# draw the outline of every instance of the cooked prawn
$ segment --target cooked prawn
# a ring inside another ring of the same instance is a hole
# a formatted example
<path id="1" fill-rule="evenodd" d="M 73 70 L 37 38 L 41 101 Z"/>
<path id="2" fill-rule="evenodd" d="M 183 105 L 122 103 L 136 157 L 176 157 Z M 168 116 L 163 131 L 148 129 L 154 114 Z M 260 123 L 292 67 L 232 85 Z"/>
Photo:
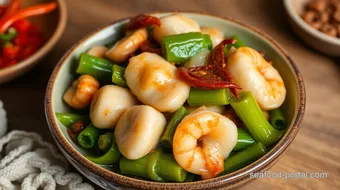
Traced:
<path id="1" fill-rule="evenodd" d="M 240 86 L 243 90 L 247 91 L 251 91 L 260 107 L 263 110 L 269 110 L 274 109 L 280 107 L 284 100 L 286 95 L 286 91 L 284 83 L 278 71 L 268 62 L 263 58 L 260 53 L 253 49 L 248 47 L 240 47 L 233 53 L 228 57 L 227 67 L 234 80 L 234 82 Z"/>
<path id="2" fill-rule="evenodd" d="M 71 85 L 64 94 L 63 98 L 66 103 L 70 106 L 76 109 L 82 109 L 88 106 L 91 102 L 92 97 L 99 88 L 99 83 L 96 79 L 89 75 L 82 75 L 76 80 Z"/>
<path id="3" fill-rule="evenodd" d="M 130 33 L 124 38 L 116 43 L 110 50 L 106 52 L 106 57 L 118 63 L 120 63 L 126 60 L 130 57 L 132 53 L 139 49 L 142 44 L 142 43 L 146 41 L 148 36 L 147 34 L 147 30 L 145 28 L 142 28 Z"/>
<path id="4" fill-rule="evenodd" d="M 105 55 L 105 54 L 108 50 L 109 49 L 103 46 L 95 46 L 91 48 L 86 52 L 90 55 L 97 57 L 103 58 Z"/>
<path id="5" fill-rule="evenodd" d="M 186 170 L 192 173 L 199 175 L 204 179 L 213 178 L 223 171 L 224 167 L 224 161 L 237 143 L 237 129 L 235 124 L 228 118 L 212 111 L 200 108 L 185 117 L 177 127 L 173 140 L 173 153 L 176 160 L 179 165 Z"/>

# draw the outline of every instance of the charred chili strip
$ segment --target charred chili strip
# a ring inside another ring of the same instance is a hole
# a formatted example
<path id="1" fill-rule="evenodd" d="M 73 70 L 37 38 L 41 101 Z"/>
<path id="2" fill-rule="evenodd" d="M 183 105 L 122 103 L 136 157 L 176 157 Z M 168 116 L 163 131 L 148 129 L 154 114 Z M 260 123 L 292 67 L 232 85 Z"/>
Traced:
<path id="1" fill-rule="evenodd" d="M 126 30 L 135 30 L 141 28 L 145 28 L 154 25 L 160 26 L 161 24 L 159 18 L 152 16 L 142 14 L 132 18 L 131 19 L 127 24 L 126 26 Z"/>
<path id="2" fill-rule="evenodd" d="M 182 67 L 181 66 L 178 70 L 180 77 L 183 79 L 192 86 L 196 88 L 205 89 L 212 89 L 231 88 L 235 88 L 239 89 L 241 88 L 237 85 L 233 83 L 228 81 L 212 80 L 201 80 L 189 74 L 191 72 L 187 69 Z"/>
<path id="3" fill-rule="evenodd" d="M 145 41 L 143 44 L 142 42 L 141 48 L 140 48 L 142 52 L 149 52 L 154 53 L 160 55 L 162 54 L 162 51 L 160 46 L 155 42 L 151 40 L 149 40 Z"/>
<path id="4" fill-rule="evenodd" d="M 225 79 L 223 80 L 226 80 L 232 82 L 233 82 L 233 80 L 227 69 L 226 65 L 227 59 L 225 56 L 225 46 L 231 44 L 235 44 L 237 40 L 233 39 L 225 39 L 216 47 L 214 49 L 211 54 L 210 60 L 209 64 L 211 64 L 219 67 L 217 67 L 219 74 L 217 74 Z M 238 94 L 236 89 L 230 89 L 236 98 L 238 97 Z"/>

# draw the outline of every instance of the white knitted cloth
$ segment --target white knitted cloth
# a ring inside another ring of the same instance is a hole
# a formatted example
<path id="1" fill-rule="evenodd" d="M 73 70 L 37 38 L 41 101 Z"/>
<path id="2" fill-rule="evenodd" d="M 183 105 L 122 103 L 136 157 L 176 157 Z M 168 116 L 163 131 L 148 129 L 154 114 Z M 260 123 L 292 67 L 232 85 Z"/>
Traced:
<path id="1" fill-rule="evenodd" d="M 3 108 L 3 104 L 0 100 L 0 190 L 14 190 L 18 189 L 27 190 L 37 190 L 35 189 L 53 190 L 57 188 L 62 187 L 73 190 L 93 190 L 94 188 L 90 185 L 86 183 L 82 183 L 82 179 L 80 175 L 75 173 L 66 173 L 68 167 L 68 163 L 65 159 L 56 149 L 52 144 L 44 141 L 38 134 L 21 131 L 12 131 L 4 136 L 7 129 L 7 122 L 6 113 Z"/>

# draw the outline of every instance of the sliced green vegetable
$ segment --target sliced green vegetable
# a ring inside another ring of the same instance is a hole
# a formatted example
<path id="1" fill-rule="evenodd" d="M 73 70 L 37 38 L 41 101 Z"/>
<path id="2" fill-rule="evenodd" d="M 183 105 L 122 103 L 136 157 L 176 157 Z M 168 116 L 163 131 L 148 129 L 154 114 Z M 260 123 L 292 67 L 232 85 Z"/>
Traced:
<path id="1" fill-rule="evenodd" d="M 219 174 L 219 176 L 233 172 L 246 166 L 255 161 L 261 157 L 266 154 L 267 151 L 265 146 L 261 143 L 254 143 L 243 150 L 234 154 L 226 159 L 224 162 L 224 170 L 223 172 Z"/>
<path id="2" fill-rule="evenodd" d="M 58 119 L 65 127 L 70 128 L 74 122 L 75 123 L 77 121 L 81 120 L 85 120 L 86 118 L 86 116 L 73 113 L 63 113 L 57 112 L 55 113 Z"/>
<path id="3" fill-rule="evenodd" d="M 119 151 L 115 141 L 114 136 L 112 132 L 110 132 L 108 133 L 111 133 L 106 136 L 111 136 L 111 142 L 112 142 L 109 150 L 103 155 L 99 157 L 87 156 L 85 157 L 88 159 L 93 162 L 97 164 L 106 165 L 113 165 L 118 163 L 120 158 L 121 154 Z M 112 133 L 112 136 L 111 134 Z"/>
<path id="4" fill-rule="evenodd" d="M 112 76 L 112 66 L 113 64 L 109 61 L 105 59 L 89 55 L 85 53 L 81 53 L 78 67 L 76 71 L 77 74 L 87 74 L 92 76 L 100 80 L 111 80 Z"/>
<path id="5" fill-rule="evenodd" d="M 232 38 L 236 40 L 236 43 L 232 45 L 236 48 L 238 48 L 247 46 L 245 42 L 239 37 L 241 36 L 236 35 L 235 34 Z"/>
<path id="6" fill-rule="evenodd" d="M 92 125 L 93 124 L 89 124 L 85 129 L 80 132 L 77 138 L 78 140 L 79 145 L 86 149 L 93 148 L 95 145 L 100 135 L 100 130 Z"/>
<path id="7" fill-rule="evenodd" d="M 210 37 L 209 39 L 200 33 L 198 32 L 189 32 L 191 33 L 186 33 L 174 35 L 166 36 L 163 37 L 161 43 L 163 54 L 165 56 L 166 60 L 170 62 L 181 63 L 186 61 L 191 57 L 195 55 L 199 52 L 205 49 L 209 49 L 210 44 L 212 44 L 211 40 L 209 41 Z"/>
<path id="8" fill-rule="evenodd" d="M 185 182 L 192 182 L 196 180 L 194 179 L 198 176 L 197 175 L 187 172 L 187 176 L 184 181 Z"/>
<path id="9" fill-rule="evenodd" d="M 112 82 L 117 85 L 124 87 L 128 86 L 127 85 L 124 77 L 125 69 L 124 67 L 119 66 L 115 64 L 112 67 Z"/>
<path id="10" fill-rule="evenodd" d="M 237 100 L 234 96 L 230 99 L 230 103 L 232 107 L 235 111 L 238 116 L 243 122 L 252 136 L 257 142 L 262 142 L 266 147 L 278 141 L 283 135 L 283 131 L 280 131 L 271 126 L 269 122 L 266 119 L 262 111 L 259 107 L 255 99 L 250 91 L 239 92 L 239 97 Z"/>
<path id="11" fill-rule="evenodd" d="M 212 50 L 213 48 L 212 40 L 211 39 L 209 35 L 205 34 L 203 34 L 203 37 L 209 50 Z"/>
<path id="12" fill-rule="evenodd" d="M 277 129 L 280 130 L 282 130 L 286 128 L 287 124 L 287 122 L 283 114 L 283 113 L 280 108 L 276 108 L 276 109 L 271 110 L 267 113 L 269 113 L 269 120 L 272 126 Z"/>
<path id="13" fill-rule="evenodd" d="M 170 148 L 172 148 L 172 145 L 173 137 L 175 133 L 177 127 L 184 117 L 189 114 L 188 110 L 184 107 L 182 105 L 173 115 L 171 119 L 167 125 L 165 130 L 163 134 L 160 139 L 160 143 Z"/>
<path id="14" fill-rule="evenodd" d="M 157 181 L 179 182 L 183 182 L 187 176 L 187 172 L 177 164 L 176 160 L 173 157 L 173 155 L 164 153 L 159 149 L 139 159 L 135 160 L 130 160 L 126 158 L 122 157 L 119 164 L 122 174 L 127 175 L 139 176 Z"/>
<path id="15" fill-rule="evenodd" d="M 9 28 L 7 32 L 8 33 L 2 34 L 0 34 L 0 39 L 2 43 L 2 44 L 6 44 L 6 43 L 11 41 L 12 40 L 17 36 L 17 32 L 15 28 Z"/>
<path id="16" fill-rule="evenodd" d="M 239 151 L 244 149 L 250 145 L 254 143 L 255 143 L 255 141 L 251 136 L 245 129 L 240 128 L 236 129 L 238 130 L 238 138 L 236 146 L 233 149 L 233 151 Z"/>
<path id="17" fill-rule="evenodd" d="M 99 136 L 98 141 L 98 145 L 99 149 L 105 152 L 107 152 L 111 147 L 112 143 L 114 143 L 116 142 L 113 142 L 114 136 L 113 138 L 114 134 L 113 132 L 108 132 L 104 134 Z"/>
<path id="18" fill-rule="evenodd" d="M 229 101 L 228 101 L 231 96 L 229 89 L 226 88 L 224 89 L 209 90 L 197 89 L 192 87 L 190 90 L 189 96 L 187 100 L 188 104 L 191 106 L 199 106 L 204 105 L 208 106 L 213 105 L 228 105 L 229 103 Z"/>

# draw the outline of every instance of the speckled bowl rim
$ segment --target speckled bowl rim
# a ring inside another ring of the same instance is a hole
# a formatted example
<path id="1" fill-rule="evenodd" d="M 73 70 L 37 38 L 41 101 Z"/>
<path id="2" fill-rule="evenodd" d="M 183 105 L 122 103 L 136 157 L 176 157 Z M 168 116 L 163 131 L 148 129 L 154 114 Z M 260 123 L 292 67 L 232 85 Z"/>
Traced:
<path id="1" fill-rule="evenodd" d="M 287 13 L 297 25 L 311 35 L 321 40 L 331 44 L 340 46 L 340 39 L 338 38 L 329 36 L 315 29 L 305 22 L 300 16 L 295 9 L 292 4 L 292 0 L 284 0 L 284 6 Z"/>
<path id="2" fill-rule="evenodd" d="M 4 82 L 0 82 L 0 84 L 3 83 L 7 82 L 19 76 L 21 76 L 20 75 L 13 77 L 14 78 L 8 76 L 12 75 L 10 74 L 14 74 L 20 70 L 25 70 L 25 68 L 38 64 L 38 60 L 40 59 L 48 53 L 58 41 L 62 35 L 67 23 L 67 11 L 66 4 L 64 0 L 56 0 L 57 4 L 58 4 L 57 9 L 59 13 L 59 16 L 57 26 L 53 34 L 45 43 L 41 48 L 32 55 L 26 59 L 17 63 L 17 64 L 1 69 L 0 70 L 0 77 L 5 76 L 3 77 L 7 77 L 11 78 L 8 80 L 4 79 Z"/>
<path id="3" fill-rule="evenodd" d="M 177 183 L 164 183 L 141 180 L 121 175 L 105 169 L 95 164 L 88 160 L 70 144 L 59 128 L 56 117 L 52 108 L 52 93 L 56 77 L 61 67 L 65 64 L 65 60 L 72 55 L 73 51 L 85 41 L 93 35 L 105 28 L 128 19 L 129 18 L 124 18 L 104 27 L 85 37 L 71 48 L 62 58 L 56 66 L 52 74 L 48 83 L 45 99 L 45 113 L 50 129 L 55 140 L 59 143 L 66 153 L 87 170 L 107 180 L 124 186 L 128 186 L 136 188 L 151 189 L 155 189 L 159 188 L 164 189 L 176 189 L 180 188 L 185 189 L 199 189 L 224 188 L 222 187 L 232 188 L 251 180 L 250 173 L 260 172 L 272 166 L 285 151 L 297 134 L 300 127 L 299 126 L 303 118 L 306 100 L 304 82 L 300 73 L 293 61 L 282 47 L 270 37 L 259 30 L 241 23 L 230 18 L 223 18 L 203 13 L 191 12 L 181 12 L 188 14 L 204 15 L 213 19 L 220 19 L 240 25 L 256 33 L 274 45 L 277 50 L 284 55 L 287 60 L 294 75 L 294 79 L 297 83 L 298 89 L 298 111 L 293 121 L 293 125 L 276 145 L 267 154 L 251 164 L 243 168 L 232 173 L 211 179 L 193 182 Z M 158 12 L 165 14 L 170 14 L 175 12 Z M 158 13 L 149 13 L 153 15 Z"/>

